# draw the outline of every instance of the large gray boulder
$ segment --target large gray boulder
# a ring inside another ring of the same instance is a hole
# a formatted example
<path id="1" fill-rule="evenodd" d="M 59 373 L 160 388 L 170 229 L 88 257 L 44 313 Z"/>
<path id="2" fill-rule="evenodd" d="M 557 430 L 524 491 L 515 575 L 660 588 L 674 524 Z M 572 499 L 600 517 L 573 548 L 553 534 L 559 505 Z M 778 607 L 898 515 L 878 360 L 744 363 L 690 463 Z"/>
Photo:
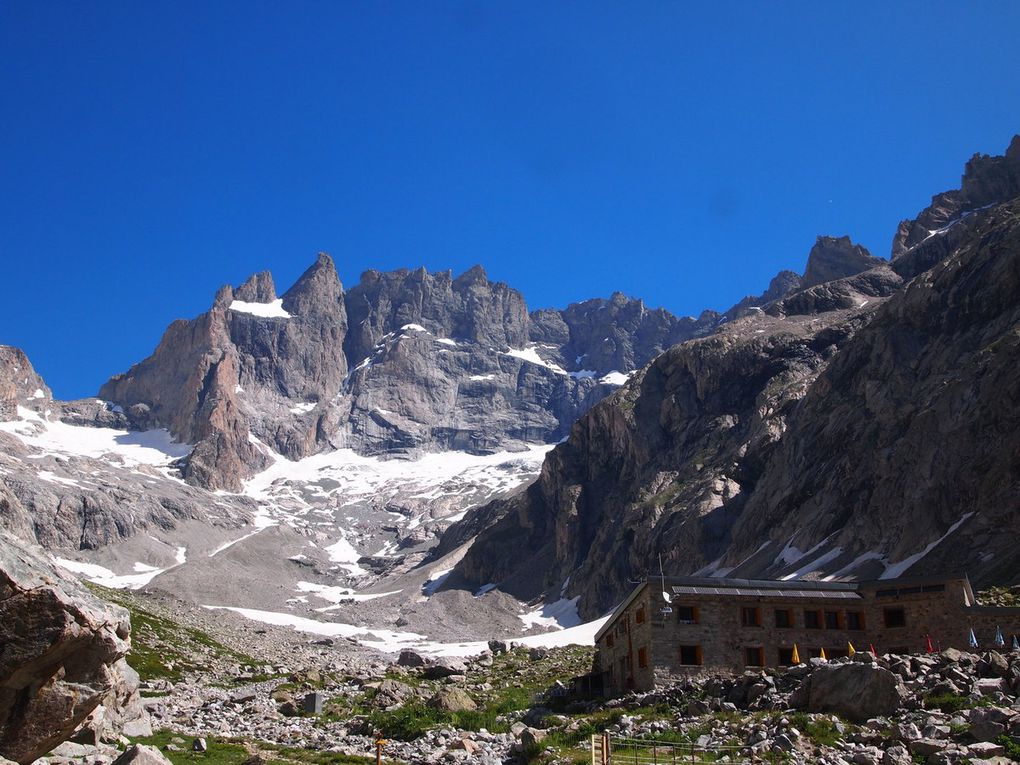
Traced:
<path id="1" fill-rule="evenodd" d="M 132 745 L 119 756 L 111 765 L 172 765 L 171 761 L 156 748 L 151 746 L 143 745 Z"/>
<path id="2" fill-rule="evenodd" d="M 863 722 L 871 718 L 894 713 L 900 706 L 905 696 L 905 688 L 897 675 L 879 666 L 853 662 L 845 664 L 823 666 L 816 669 L 805 681 L 808 685 L 806 696 L 806 707 L 808 711 L 834 713 L 854 722 Z"/>
<path id="3" fill-rule="evenodd" d="M 0 533 L 0 756 L 26 765 L 67 739 L 116 687 L 123 659 L 128 650 L 129 620 L 127 610 L 101 602 L 69 575 L 51 565 L 41 553 L 26 548 L 6 534 Z"/>

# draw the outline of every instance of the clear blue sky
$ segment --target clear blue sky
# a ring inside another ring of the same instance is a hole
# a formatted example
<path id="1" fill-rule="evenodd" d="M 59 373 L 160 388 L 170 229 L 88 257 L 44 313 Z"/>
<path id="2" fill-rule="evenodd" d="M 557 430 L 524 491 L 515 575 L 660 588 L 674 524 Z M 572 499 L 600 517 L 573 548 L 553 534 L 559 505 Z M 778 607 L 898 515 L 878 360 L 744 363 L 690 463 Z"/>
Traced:
<path id="1" fill-rule="evenodd" d="M 918 212 L 935 192 L 957 186 L 964 161 L 974 152 L 1001 153 L 1020 124 L 1020 2 L 795 3 L 589 2 L 71 2 L 11 0 L 0 5 L 0 276 L 4 285 L 0 342 L 22 346 L 60 398 L 94 394 L 103 380 L 150 353 L 169 321 L 206 311 L 218 286 L 269 268 L 282 292 L 322 249 L 333 255 L 346 285 L 367 268 L 425 267 L 459 272 L 476 263 L 523 292 L 530 307 L 557 306 L 619 290 L 680 314 L 725 308 L 747 293 L 759 293 L 781 267 L 801 271 L 816 234 L 848 235 L 886 257 L 897 221 Z"/>

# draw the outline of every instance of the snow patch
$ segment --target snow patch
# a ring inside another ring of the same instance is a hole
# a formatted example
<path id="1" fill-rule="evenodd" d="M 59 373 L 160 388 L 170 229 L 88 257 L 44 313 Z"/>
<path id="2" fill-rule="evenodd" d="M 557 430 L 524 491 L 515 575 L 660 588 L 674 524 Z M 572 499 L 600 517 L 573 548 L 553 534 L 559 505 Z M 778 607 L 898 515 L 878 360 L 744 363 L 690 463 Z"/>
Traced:
<path id="1" fill-rule="evenodd" d="M 503 355 L 511 356 L 533 364 L 545 367 L 558 374 L 568 375 L 568 372 L 557 365 L 541 358 L 533 346 L 525 349 L 520 349 L 508 348 L 508 350 L 503 352 Z"/>
<path id="2" fill-rule="evenodd" d="M 430 577 L 422 587 L 422 591 L 425 596 L 430 597 L 442 586 L 454 570 L 450 568 L 432 572 Z"/>
<path id="3" fill-rule="evenodd" d="M 577 626 L 581 624 L 581 619 L 578 613 L 577 606 L 580 596 L 569 599 L 562 598 L 552 603 L 544 605 L 539 609 L 523 614 L 518 615 L 526 629 L 537 626 L 563 629 Z"/>
<path id="4" fill-rule="evenodd" d="M 127 575 L 117 575 L 111 570 L 100 565 L 81 562 L 59 557 L 55 558 L 56 562 L 64 568 L 71 572 L 82 576 L 93 583 L 113 589 L 128 589 L 137 590 L 149 583 L 157 576 L 180 566 L 186 562 L 186 547 L 177 547 L 175 553 L 175 564 L 166 568 L 160 569 L 137 561 L 134 565 L 134 570 L 138 573 Z"/>
<path id="5" fill-rule="evenodd" d="M 920 552 L 908 557 L 897 563 L 888 565 L 886 569 L 879 578 L 882 579 L 892 579 L 900 576 L 915 563 L 927 555 L 937 546 L 960 527 L 960 526 L 975 513 L 973 511 L 963 515 L 960 519 L 949 528 L 945 534 L 936 540 L 929 544 Z"/>
<path id="6" fill-rule="evenodd" d="M 282 306 L 282 297 L 267 303 L 259 303 L 233 300 L 229 306 L 229 309 L 237 312 L 249 314 L 264 318 L 291 318 L 291 314 L 284 310 Z"/>
<path id="7" fill-rule="evenodd" d="M 345 569 L 353 576 L 363 575 L 367 573 L 357 562 L 362 556 L 345 537 L 341 537 L 337 542 L 324 548 L 331 561 L 340 564 L 341 568 Z"/>
<path id="8" fill-rule="evenodd" d="M 192 445 L 175 443 L 167 430 L 133 431 L 105 428 L 69 425 L 58 420 L 51 421 L 38 413 L 20 406 L 16 409 L 20 420 L 0 422 L 0 431 L 6 432 L 17 437 L 26 444 L 40 449 L 48 454 L 79 456 L 98 458 L 109 456 L 126 466 L 148 465 L 163 466 L 190 453 Z"/>
<path id="9" fill-rule="evenodd" d="M 601 383 L 618 386 L 624 385 L 634 373 L 633 371 L 626 373 L 624 373 L 614 370 L 602 377 L 599 381 Z"/>

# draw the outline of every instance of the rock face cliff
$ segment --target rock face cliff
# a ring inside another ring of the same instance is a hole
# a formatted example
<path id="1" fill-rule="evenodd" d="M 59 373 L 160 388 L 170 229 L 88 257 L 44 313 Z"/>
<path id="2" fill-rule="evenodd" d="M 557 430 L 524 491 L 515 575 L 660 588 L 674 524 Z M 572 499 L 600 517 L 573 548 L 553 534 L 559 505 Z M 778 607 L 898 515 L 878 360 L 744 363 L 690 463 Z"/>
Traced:
<path id="1" fill-rule="evenodd" d="M 0 533 L 0 756 L 27 765 L 67 739 L 106 698 L 137 699 L 137 676 L 123 661 L 128 649 L 130 626 L 126 610 L 100 602 L 72 578 L 52 566 L 41 554 L 23 546 L 7 535 Z"/>
<path id="2" fill-rule="evenodd" d="M 581 613 L 593 617 L 618 602 L 630 588 L 629 579 L 657 572 L 660 555 L 667 572 L 752 576 L 893 576 L 907 571 L 966 570 L 977 581 L 1015 580 L 1020 559 L 1013 543 L 1020 523 L 1020 390 L 1015 372 L 1020 353 L 1020 204 L 1016 170 L 1020 139 L 1014 139 L 1006 158 L 975 157 L 967 166 L 962 191 L 948 193 L 957 206 L 947 213 L 943 194 L 913 223 L 901 225 L 891 265 L 872 257 L 846 240 L 818 240 L 801 288 L 725 325 L 710 337 L 688 341 L 662 354 L 574 425 L 569 439 L 549 454 L 539 481 L 524 494 L 464 520 L 482 530 L 457 570 L 468 583 L 498 582 L 509 591 L 531 596 L 545 590 L 580 598 Z M 848 255 L 845 268 L 832 253 Z"/>
<path id="3" fill-rule="evenodd" d="M 18 406 L 35 411 L 44 408 L 52 399 L 51 392 L 42 379 L 35 371 L 26 355 L 20 349 L 9 346 L 0 346 L 0 421 L 10 421 L 18 418 Z"/>
<path id="4" fill-rule="evenodd" d="M 294 460 L 331 448 L 351 447 L 364 454 L 402 454 L 451 449 L 482 453 L 559 440 L 578 416 L 621 384 L 628 374 L 671 345 L 712 329 L 715 316 L 682 320 L 619 294 L 559 310 L 529 312 L 521 294 L 504 284 L 491 282 L 479 265 L 458 276 L 424 271 L 365 272 L 358 284 L 345 293 L 330 257 L 324 255 L 279 299 L 269 273 L 255 274 L 238 288 L 222 287 L 209 313 L 171 324 L 153 355 L 102 386 L 100 398 L 118 405 L 140 427 L 162 427 L 194 449 L 181 465 L 187 482 L 211 489 L 233 489 L 272 460 L 265 447 Z"/>

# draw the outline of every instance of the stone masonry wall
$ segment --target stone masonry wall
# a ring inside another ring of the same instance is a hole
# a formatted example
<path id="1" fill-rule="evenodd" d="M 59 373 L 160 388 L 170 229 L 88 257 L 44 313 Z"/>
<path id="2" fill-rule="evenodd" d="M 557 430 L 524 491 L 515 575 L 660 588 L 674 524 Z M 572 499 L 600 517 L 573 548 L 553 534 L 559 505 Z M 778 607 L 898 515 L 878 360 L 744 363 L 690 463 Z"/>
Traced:
<path id="1" fill-rule="evenodd" d="M 671 615 L 659 613 L 665 604 L 655 588 L 646 586 L 599 640 L 598 663 L 608 693 L 617 694 L 629 689 L 646 690 L 671 677 L 721 669 L 741 672 L 758 664 L 773 666 L 790 663 L 790 653 L 796 644 L 801 662 L 818 655 L 822 647 L 830 657 L 846 654 L 850 642 L 859 652 L 873 646 L 878 653 L 923 653 L 929 635 L 935 648 L 968 648 L 969 629 L 973 628 L 982 647 L 990 647 L 997 626 L 1001 629 L 1008 646 L 1014 633 L 1020 636 L 1020 609 L 979 607 L 972 605 L 966 580 L 958 579 L 922 586 L 901 586 L 891 579 L 888 586 L 873 585 L 847 594 L 851 597 L 797 596 L 756 597 L 745 595 L 674 595 Z M 743 608 L 757 609 L 757 624 L 743 624 Z M 680 621 L 689 606 L 697 610 L 697 623 L 689 624 Z M 776 610 L 788 612 L 791 626 L 778 627 Z M 817 612 L 819 627 L 808 627 L 805 612 Z M 696 655 L 696 663 L 681 664 L 681 646 L 688 646 L 688 662 Z M 860 628 L 855 628 L 848 614 L 859 614 Z M 643 648 L 646 666 L 640 666 Z"/>

